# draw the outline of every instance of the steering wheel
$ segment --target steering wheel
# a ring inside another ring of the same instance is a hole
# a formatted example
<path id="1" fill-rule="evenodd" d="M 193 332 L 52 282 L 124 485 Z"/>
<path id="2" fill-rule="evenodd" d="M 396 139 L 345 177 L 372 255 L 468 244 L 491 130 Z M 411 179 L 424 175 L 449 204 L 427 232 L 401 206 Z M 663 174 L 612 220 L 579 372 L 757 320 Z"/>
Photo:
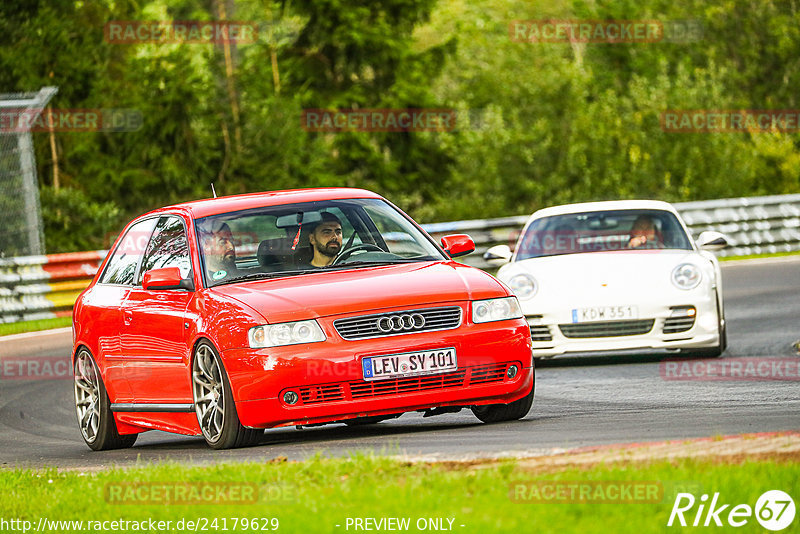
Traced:
<path id="1" fill-rule="evenodd" d="M 335 258 L 331 265 L 337 265 L 343 262 L 347 259 L 354 253 L 360 250 L 366 251 L 387 252 L 378 246 L 370 243 L 363 243 L 352 247 L 340 253 L 340 255 Z"/>

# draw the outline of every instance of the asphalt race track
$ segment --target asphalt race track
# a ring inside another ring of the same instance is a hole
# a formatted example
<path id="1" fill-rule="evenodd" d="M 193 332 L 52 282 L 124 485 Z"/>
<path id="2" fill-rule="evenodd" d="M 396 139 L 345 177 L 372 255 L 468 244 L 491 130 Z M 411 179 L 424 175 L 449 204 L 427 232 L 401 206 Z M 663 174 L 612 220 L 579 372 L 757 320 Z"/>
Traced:
<path id="1" fill-rule="evenodd" d="M 667 354 L 618 355 L 567 357 L 544 362 L 537 367 L 535 403 L 530 414 L 522 421 L 491 425 L 482 424 L 468 411 L 424 419 L 418 414 L 407 414 L 396 420 L 355 428 L 338 425 L 301 429 L 290 428 L 267 430 L 260 446 L 230 451 L 209 450 L 202 439 L 157 432 L 143 433 L 133 449 L 92 453 L 80 438 L 72 398 L 71 379 L 25 380 L 0 379 L 0 466 L 51 466 L 88 469 L 156 460 L 178 460 L 198 463 L 241 460 L 302 459 L 319 452 L 333 456 L 359 451 L 436 458 L 465 458 L 489 456 L 550 454 L 556 450 L 595 445 L 800 429 L 800 380 L 772 379 L 727 381 L 664 380 Z M 723 358 L 792 358 L 796 364 L 800 357 L 794 345 L 800 338 L 800 258 L 794 257 L 723 264 L 724 293 L 730 346 Z M 64 331 L 0 341 L 0 358 L 68 356 L 72 337 Z"/>

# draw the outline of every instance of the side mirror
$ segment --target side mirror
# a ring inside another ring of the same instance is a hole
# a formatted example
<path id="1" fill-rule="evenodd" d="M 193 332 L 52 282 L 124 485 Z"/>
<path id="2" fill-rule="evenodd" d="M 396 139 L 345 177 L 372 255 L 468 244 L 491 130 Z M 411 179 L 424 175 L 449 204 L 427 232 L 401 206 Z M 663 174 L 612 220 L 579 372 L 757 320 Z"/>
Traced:
<path id="1" fill-rule="evenodd" d="M 497 245 L 490 248 L 484 253 L 483 258 L 492 265 L 502 265 L 509 262 L 512 256 L 512 251 L 508 245 Z"/>
<path id="2" fill-rule="evenodd" d="M 195 286 L 190 278 L 182 278 L 179 267 L 169 267 L 167 268 L 153 269 L 145 272 L 142 284 L 143 288 L 147 290 L 166 290 L 183 289 L 193 291 Z"/>
<path id="3" fill-rule="evenodd" d="M 475 249 L 475 245 L 473 239 L 469 236 L 465 234 L 455 234 L 453 235 L 448 235 L 441 238 L 441 244 L 443 249 L 453 258 L 466 255 L 474 251 Z"/>
<path id="4" fill-rule="evenodd" d="M 728 238 L 722 233 L 714 231 L 704 231 L 697 238 L 696 242 L 699 247 L 704 250 L 711 251 L 720 250 L 726 248 L 729 244 Z"/>

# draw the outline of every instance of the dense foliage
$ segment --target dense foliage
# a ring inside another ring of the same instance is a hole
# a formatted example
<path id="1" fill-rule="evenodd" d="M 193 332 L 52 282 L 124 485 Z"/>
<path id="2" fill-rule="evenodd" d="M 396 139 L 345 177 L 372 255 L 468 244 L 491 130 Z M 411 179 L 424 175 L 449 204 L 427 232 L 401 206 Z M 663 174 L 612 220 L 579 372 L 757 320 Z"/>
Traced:
<path id="1" fill-rule="evenodd" d="M 63 132 L 54 134 L 56 163 L 48 132 L 34 133 L 48 252 L 105 247 L 109 235 L 135 214 L 172 202 L 209 196 L 211 181 L 222 194 L 300 187 L 354 186 L 377 190 L 423 221 L 517 215 L 551 204 L 587 200 L 645 197 L 675 201 L 800 191 L 800 135 L 793 133 L 665 133 L 658 118 L 666 109 L 798 109 L 800 97 L 800 6 L 789 0 L 564 0 L 555 2 L 542 0 L 160 0 L 97 2 L 71 0 L 4 0 L 0 5 L 0 92 L 35 90 L 44 85 L 59 86 L 53 108 L 124 108 L 141 110 L 144 125 L 134 132 Z M 510 21 L 552 19 L 693 21 L 703 28 L 702 36 L 654 43 L 528 43 L 509 39 Z M 448 132 L 309 132 L 299 119 L 306 108 L 432 108 L 458 108 L 459 129 Z M 252 44 L 116 44 L 104 40 L 104 24 L 121 20 L 220 20 L 257 21 L 259 38 Z"/>

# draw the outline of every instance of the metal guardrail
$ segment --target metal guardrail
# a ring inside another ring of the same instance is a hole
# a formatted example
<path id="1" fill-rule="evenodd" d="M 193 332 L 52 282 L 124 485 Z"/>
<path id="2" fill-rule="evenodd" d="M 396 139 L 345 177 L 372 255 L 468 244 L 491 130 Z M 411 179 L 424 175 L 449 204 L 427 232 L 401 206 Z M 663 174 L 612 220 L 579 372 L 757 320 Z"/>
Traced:
<path id="1" fill-rule="evenodd" d="M 735 256 L 753 254 L 800 251 L 800 194 L 775 196 L 725 199 L 674 204 L 686 222 L 695 238 L 704 230 L 714 230 L 726 234 L 732 246 L 716 253 L 720 256 Z M 70 315 L 76 297 L 89 283 L 108 251 L 85 252 L 0 259 L 0 323 Z M 495 269 L 481 258 L 487 249 L 498 244 L 506 244 L 513 247 L 529 215 L 511 217 L 426 224 L 421 226 L 435 238 L 454 233 L 469 233 L 476 243 L 476 252 L 458 260 L 470 265 L 489 270 Z"/>
<path id="2" fill-rule="evenodd" d="M 106 255 L 107 251 L 84 252 L 0 259 L 0 323 L 4 323 L 71 315 L 74 303 L 78 295 L 89 283 Z"/>
<path id="3" fill-rule="evenodd" d="M 715 253 L 718 257 L 756 254 L 800 251 L 800 194 L 789 195 L 737 198 L 678 203 L 673 204 L 689 227 L 695 239 L 702 231 L 713 230 L 724 233 L 729 239 L 731 246 Z M 475 240 L 476 252 L 458 260 L 469 265 L 488 270 L 496 270 L 483 259 L 483 254 L 488 248 L 500 244 L 506 244 L 513 249 L 520 232 L 530 215 L 524 215 L 497 219 L 473 220 L 427 224 L 422 226 L 435 238 L 454 233 L 467 233 Z"/>
<path id="4" fill-rule="evenodd" d="M 714 230 L 724 233 L 730 240 L 732 246 L 717 253 L 718 257 L 768 253 L 800 251 L 800 194 L 788 195 L 714 200 L 708 201 L 674 204 L 696 238 L 704 230 Z"/>

